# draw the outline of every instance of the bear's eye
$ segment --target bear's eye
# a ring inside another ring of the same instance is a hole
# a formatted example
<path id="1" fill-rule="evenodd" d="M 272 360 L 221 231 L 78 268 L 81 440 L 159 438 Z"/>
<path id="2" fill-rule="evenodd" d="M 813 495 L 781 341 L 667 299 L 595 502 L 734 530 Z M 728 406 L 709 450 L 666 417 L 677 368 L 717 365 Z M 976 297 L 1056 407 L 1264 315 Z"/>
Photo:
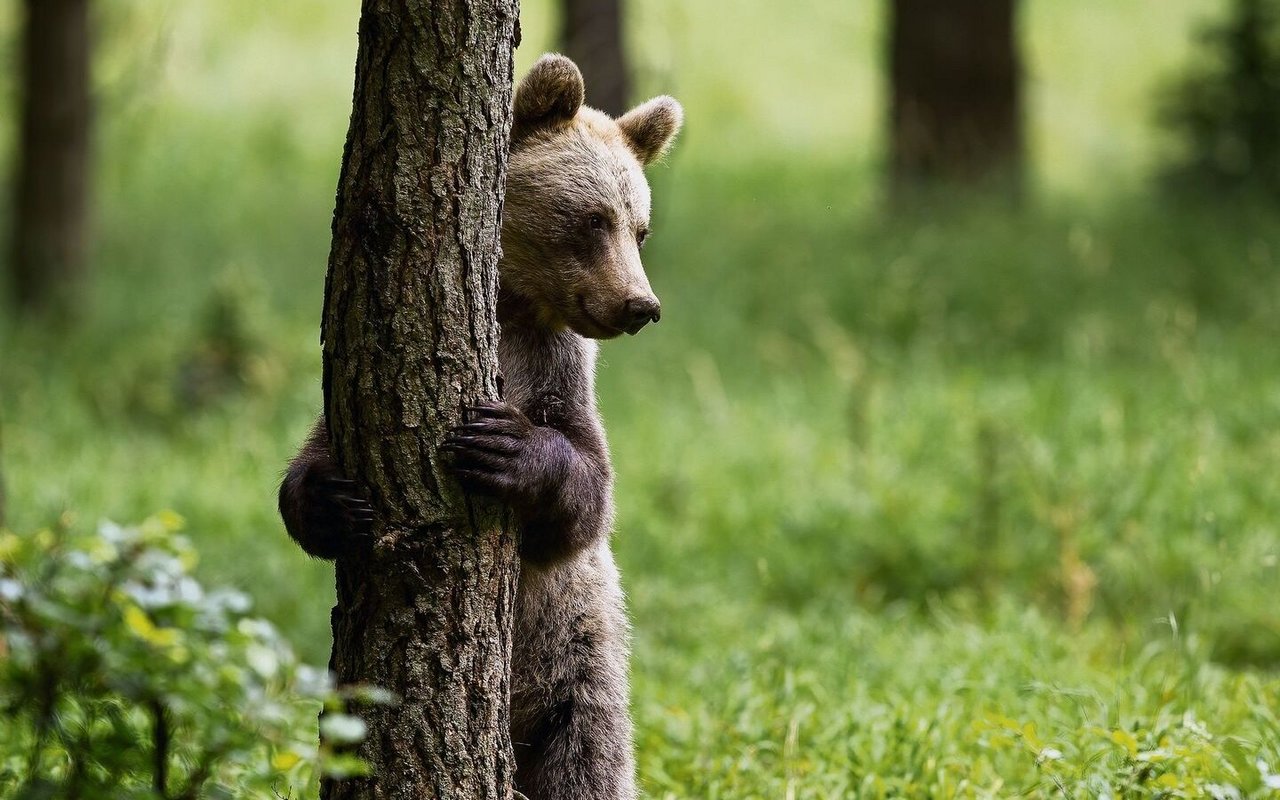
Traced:
<path id="1" fill-rule="evenodd" d="M 637 231 L 636 235 L 636 239 L 638 246 L 643 247 L 650 234 L 650 230 L 646 228 L 642 228 Z"/>
<path id="2" fill-rule="evenodd" d="M 589 227 L 593 230 L 604 230 L 606 227 L 606 221 L 603 215 L 597 213 L 593 213 L 588 218 Z"/>

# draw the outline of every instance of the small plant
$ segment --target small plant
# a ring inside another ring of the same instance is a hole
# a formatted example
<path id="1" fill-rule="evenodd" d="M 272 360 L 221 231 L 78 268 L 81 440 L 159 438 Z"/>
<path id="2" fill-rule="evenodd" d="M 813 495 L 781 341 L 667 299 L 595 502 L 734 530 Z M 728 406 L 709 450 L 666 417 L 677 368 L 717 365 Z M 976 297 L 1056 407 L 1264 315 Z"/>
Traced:
<path id="1" fill-rule="evenodd" d="M 24 537 L 0 530 L 0 703 L 7 723 L 0 727 L 0 796 L 27 798 L 287 798 L 312 789 L 320 774 L 357 774 L 363 765 L 352 756 L 335 752 L 363 738 L 363 722 L 342 712 L 347 701 L 386 702 L 380 691 L 333 692 L 326 674 L 298 663 L 287 644 L 268 622 L 250 616 L 247 597 L 227 589 L 207 590 L 190 574 L 197 557 L 188 542 L 176 533 L 182 521 L 173 513 L 162 513 L 132 528 L 104 522 L 94 535 L 76 535 L 66 526 Z M 315 744 L 315 714 L 324 706 L 325 744 Z"/>
<path id="2" fill-rule="evenodd" d="M 217 277 L 208 296 L 203 303 L 197 325 L 177 370 L 174 381 L 174 396 L 183 410 L 209 407 L 221 398 L 249 387 L 263 388 L 272 382 L 276 367 L 270 352 L 269 339 L 263 331 L 263 321 L 267 316 L 263 299 L 266 290 L 249 270 L 229 267 Z"/>

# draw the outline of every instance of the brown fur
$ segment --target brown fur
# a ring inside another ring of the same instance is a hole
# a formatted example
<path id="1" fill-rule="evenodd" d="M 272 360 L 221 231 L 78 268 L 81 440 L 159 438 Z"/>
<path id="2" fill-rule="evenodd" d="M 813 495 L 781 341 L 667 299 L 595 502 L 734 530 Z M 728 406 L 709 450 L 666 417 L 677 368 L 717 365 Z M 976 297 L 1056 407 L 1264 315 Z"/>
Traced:
<path id="1" fill-rule="evenodd" d="M 681 124 L 680 105 L 670 98 L 653 99 L 617 120 L 583 105 L 583 84 L 575 64 L 561 56 L 543 56 L 517 88 L 502 238 L 499 361 L 505 379 L 503 401 L 474 408 L 444 446 L 465 489 L 506 500 L 520 515 L 522 568 L 517 596 L 512 685 L 512 736 L 518 762 L 517 789 L 531 800 L 630 800 L 636 796 L 628 697 L 628 628 L 618 576 L 608 541 L 613 522 L 612 471 L 593 385 L 598 340 L 634 332 L 659 316 L 659 307 L 640 263 L 639 248 L 648 232 L 650 196 L 641 167 L 663 154 Z M 330 455 L 326 425 L 322 418 L 291 464 L 280 490 L 280 509 L 290 535 L 311 555 L 332 559 L 363 539 L 373 519 L 355 484 L 339 474 Z"/>

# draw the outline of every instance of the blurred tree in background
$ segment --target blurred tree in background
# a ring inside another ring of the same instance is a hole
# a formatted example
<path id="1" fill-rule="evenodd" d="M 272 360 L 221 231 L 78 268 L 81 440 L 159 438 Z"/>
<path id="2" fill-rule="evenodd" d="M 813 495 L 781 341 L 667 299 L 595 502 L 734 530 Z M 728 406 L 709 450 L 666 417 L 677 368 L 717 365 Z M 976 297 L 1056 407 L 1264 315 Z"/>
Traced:
<path id="1" fill-rule="evenodd" d="M 13 225 L 11 262 L 13 298 L 18 308 L 39 312 L 68 311 L 84 268 L 87 243 L 87 203 L 92 111 L 91 101 L 89 0 L 25 0 L 25 28 L 23 39 L 20 137 Z"/>
<path id="2" fill-rule="evenodd" d="M 1159 115 L 1162 123 L 1178 138 L 1182 151 L 1165 174 L 1171 186 L 1184 190 L 1253 189 L 1280 201 L 1280 3 L 1276 0 L 1236 0 L 1224 18 L 1200 31 L 1200 59 L 1169 89 Z"/>
<path id="3" fill-rule="evenodd" d="M 631 89 L 630 74 L 623 33 L 623 0 L 562 0 L 560 40 L 564 53 L 578 64 L 585 78 L 588 103 L 616 117 L 626 111 L 630 100 Z"/>
<path id="4" fill-rule="evenodd" d="M 1021 177 L 1024 141 L 1022 110 L 1022 66 L 1016 34 L 1016 0 L 974 0 L 962 4 L 949 0 L 891 0 L 889 17 L 890 147 L 890 186 L 896 193 L 932 184 L 996 182 L 1015 192 Z"/>
<path id="5" fill-rule="evenodd" d="M 0 424 L 0 529 L 4 527 L 6 516 L 6 487 L 4 478 L 3 463 L 3 426 Z"/>

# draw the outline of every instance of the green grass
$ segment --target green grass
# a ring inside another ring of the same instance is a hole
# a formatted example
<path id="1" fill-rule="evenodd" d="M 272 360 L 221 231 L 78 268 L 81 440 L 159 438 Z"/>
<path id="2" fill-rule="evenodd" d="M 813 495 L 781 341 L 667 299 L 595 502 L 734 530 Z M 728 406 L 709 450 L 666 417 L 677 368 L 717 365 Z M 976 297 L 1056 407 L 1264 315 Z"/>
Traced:
<path id="1" fill-rule="evenodd" d="M 1020 214 L 972 200 L 889 218 L 876 203 L 877 15 L 872 4 L 822 6 L 810 20 L 758 0 L 730 25 L 709 8 L 656 1 L 637 8 L 637 56 L 646 85 L 680 94 L 691 112 L 687 142 L 654 177 L 657 235 L 645 256 L 665 309 L 661 326 L 604 347 L 599 387 L 619 477 L 618 553 L 636 627 L 634 676 L 641 776 L 653 797 L 816 798 L 851 796 L 1192 796 L 1229 782 L 1264 797 L 1255 761 L 1280 772 L 1280 611 L 1274 601 L 1280 546 L 1280 350 L 1280 226 L 1272 209 L 1228 202 L 1176 208 L 1141 191 L 1142 172 L 1158 152 L 1141 103 L 1183 51 L 1189 21 L 1213 3 L 1027 3 L 1037 201 Z M 317 328 L 334 183 L 349 97 L 353 12 L 277 12 L 234 2 L 175 4 L 117 21 L 142 53 L 165 53 L 139 80 L 125 48 L 109 56 L 94 279 L 85 320 L 65 334 L 6 325 L 0 341 L 2 452 L 13 529 L 29 532 L 64 513 L 133 521 L 166 507 L 186 516 L 208 580 L 243 587 L 313 663 L 327 659 L 331 570 L 292 549 L 274 513 L 274 485 L 320 404 Z M 541 4 L 525 3 L 527 65 L 551 28 Z M 780 57 L 757 57 L 763 33 Z"/>

